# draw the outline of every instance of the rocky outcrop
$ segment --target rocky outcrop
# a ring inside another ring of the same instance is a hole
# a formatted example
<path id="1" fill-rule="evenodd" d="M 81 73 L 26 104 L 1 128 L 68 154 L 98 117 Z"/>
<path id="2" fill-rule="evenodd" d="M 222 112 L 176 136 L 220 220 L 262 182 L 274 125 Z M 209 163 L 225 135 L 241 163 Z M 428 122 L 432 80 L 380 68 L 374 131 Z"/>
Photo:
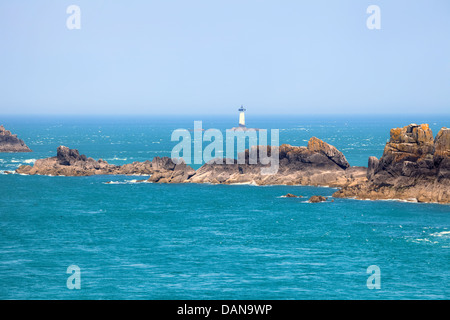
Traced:
<path id="1" fill-rule="evenodd" d="M 289 193 L 281 197 L 288 198 L 302 198 L 302 196 L 299 196 Z"/>
<path id="2" fill-rule="evenodd" d="M 439 168 L 438 175 L 438 180 L 450 179 L 450 129 L 446 128 L 442 128 L 438 133 L 435 139 L 434 148 L 435 146 L 433 158 L 435 167 Z"/>
<path id="3" fill-rule="evenodd" d="M 400 128 L 391 129 L 390 139 L 387 143 L 382 156 L 379 160 L 375 157 L 369 157 L 367 173 L 367 182 L 345 187 L 334 194 L 335 197 L 353 197 L 359 199 L 401 199 L 422 202 L 429 202 L 450 203 L 450 129 L 442 128 L 434 140 L 432 132 L 427 124 L 418 125 L 413 124 Z"/>
<path id="4" fill-rule="evenodd" d="M 258 160 L 258 164 L 249 164 L 249 155 L 251 151 L 246 150 L 245 155 L 241 155 L 246 162 L 239 164 L 236 160 L 224 161 L 224 164 L 217 163 L 217 158 L 199 168 L 195 174 L 189 181 L 196 183 L 231 184 L 244 184 L 242 183 L 261 185 L 305 185 L 339 187 L 350 185 L 366 179 L 366 168 L 360 167 L 351 167 L 342 153 L 334 147 L 314 137 L 310 139 L 307 147 L 300 147 L 284 144 L 278 147 L 279 161 L 278 173 L 267 175 L 261 174 L 261 169 L 269 165 L 264 165 Z M 273 150 L 269 146 L 267 146 L 269 157 Z"/>
<path id="5" fill-rule="evenodd" d="M 10 131 L 5 129 L 3 125 L 0 125 L 0 152 L 31 152 L 32 150 L 25 144 L 23 140 L 19 139 L 16 134 L 12 134 Z"/>
<path id="6" fill-rule="evenodd" d="M 311 152 L 325 155 L 328 159 L 335 163 L 338 166 L 343 169 L 349 168 L 350 166 L 343 153 L 338 150 L 333 146 L 330 145 L 315 137 L 313 137 L 309 140 L 307 149 Z"/>
<path id="7" fill-rule="evenodd" d="M 74 176 L 107 175 L 150 175 L 154 182 L 159 182 L 158 176 L 163 175 L 168 180 L 160 182 L 182 182 L 191 176 L 193 169 L 182 163 L 175 165 L 170 158 L 166 157 L 162 158 L 156 157 L 152 161 L 136 162 L 120 166 L 109 164 L 105 161 L 101 159 L 95 160 L 79 154 L 78 150 L 69 148 L 64 146 L 57 147 L 57 153 L 56 157 L 36 160 L 33 166 L 25 165 L 20 166 L 16 171 L 16 173 L 33 175 Z"/>
<path id="8" fill-rule="evenodd" d="M 148 180 L 149 182 L 168 183 L 185 183 L 195 174 L 195 170 L 190 167 L 180 160 L 175 164 L 171 158 L 165 157 L 161 158 L 157 157 L 152 160 L 152 167 L 154 171 L 151 176 Z"/>
<path id="9" fill-rule="evenodd" d="M 17 173 L 33 175 L 37 174 L 41 175 L 66 176 L 86 176 L 98 174 L 115 174 L 118 170 L 118 166 L 111 165 L 101 159 L 97 161 L 91 158 L 88 158 L 84 155 L 80 155 L 77 149 L 70 149 L 64 146 L 59 146 L 57 149 L 57 156 L 49 158 L 36 160 L 33 166 L 25 165 L 20 166 L 16 171 Z"/>
<path id="10" fill-rule="evenodd" d="M 309 202 L 312 203 L 318 203 L 327 201 L 327 198 L 323 196 L 312 196 L 311 198 L 310 196 Z"/>

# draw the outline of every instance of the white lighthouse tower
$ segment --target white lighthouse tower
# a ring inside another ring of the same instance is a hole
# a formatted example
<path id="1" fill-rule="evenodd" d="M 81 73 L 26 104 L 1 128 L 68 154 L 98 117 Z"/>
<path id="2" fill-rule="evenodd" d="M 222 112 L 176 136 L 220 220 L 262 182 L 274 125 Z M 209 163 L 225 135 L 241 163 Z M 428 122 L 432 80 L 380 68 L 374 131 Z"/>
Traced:
<path id="1" fill-rule="evenodd" d="M 239 115 L 239 127 L 245 128 L 246 127 L 245 122 L 245 113 L 246 109 L 241 105 L 241 107 L 237 110 L 240 112 Z"/>

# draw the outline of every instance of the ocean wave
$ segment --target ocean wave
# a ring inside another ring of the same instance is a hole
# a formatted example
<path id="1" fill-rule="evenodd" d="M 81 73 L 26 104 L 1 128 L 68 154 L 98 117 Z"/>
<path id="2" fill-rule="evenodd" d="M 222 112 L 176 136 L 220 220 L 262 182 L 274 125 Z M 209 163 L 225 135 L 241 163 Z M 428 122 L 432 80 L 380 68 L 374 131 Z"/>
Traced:
<path id="1" fill-rule="evenodd" d="M 98 209 L 100 210 L 89 210 L 83 211 L 85 210 L 81 211 L 84 213 L 91 214 L 103 213 L 104 212 L 103 209 Z"/>
<path id="2" fill-rule="evenodd" d="M 346 197 L 345 199 L 355 200 L 360 201 L 369 201 L 373 202 L 374 201 L 393 202 L 414 203 L 419 203 L 416 198 L 404 199 L 371 199 L 367 198 L 363 199 L 358 199 L 355 197 Z M 438 203 L 436 202 L 430 202 L 426 204 L 433 203 Z"/>
<path id="3" fill-rule="evenodd" d="M 228 184 L 230 185 L 247 185 L 256 186 L 260 186 L 254 181 L 250 181 L 252 182 L 247 182 L 233 183 Z"/>
<path id="4" fill-rule="evenodd" d="M 106 158 L 103 160 L 108 161 L 126 161 L 129 159 L 127 158 L 122 158 L 115 157 L 111 158 Z"/>
<path id="5" fill-rule="evenodd" d="M 37 160 L 35 159 L 26 159 L 24 160 L 20 159 L 11 159 L 10 162 L 13 163 L 22 163 L 31 164 L 35 162 Z M 2 161 L 5 162 L 7 161 Z"/>
<path id="6" fill-rule="evenodd" d="M 141 181 L 143 180 L 132 179 L 132 180 L 117 181 L 113 181 L 103 182 L 103 184 L 130 184 L 147 183 L 152 183 L 146 180 Z"/>
<path id="7" fill-rule="evenodd" d="M 416 203 L 419 201 L 415 198 L 410 198 L 408 199 L 380 199 L 380 201 L 392 201 L 399 202 L 412 203 Z"/>
<path id="8" fill-rule="evenodd" d="M 433 241 L 427 238 L 417 238 L 415 239 L 410 239 L 411 242 L 418 243 L 437 244 L 439 243 L 437 241 Z"/>
<path id="9" fill-rule="evenodd" d="M 311 130 L 309 128 L 301 127 L 295 127 L 293 128 L 284 128 L 279 130 L 282 131 L 307 131 L 307 132 Z"/>
<path id="10" fill-rule="evenodd" d="M 436 237 L 441 237 L 450 238 L 450 231 L 443 231 L 441 232 L 437 232 L 430 235 Z"/>

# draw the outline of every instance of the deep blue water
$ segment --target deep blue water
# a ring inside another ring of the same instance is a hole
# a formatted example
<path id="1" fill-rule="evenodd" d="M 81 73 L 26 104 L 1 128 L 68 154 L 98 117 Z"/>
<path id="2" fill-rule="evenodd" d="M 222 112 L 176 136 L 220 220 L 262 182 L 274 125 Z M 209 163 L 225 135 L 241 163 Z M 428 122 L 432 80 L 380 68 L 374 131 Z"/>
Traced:
<path id="1" fill-rule="evenodd" d="M 0 299 L 450 299 L 450 205 L 406 203 L 395 201 L 362 201 L 336 198 L 334 202 L 311 204 L 306 201 L 312 195 L 331 196 L 335 189 L 297 186 L 201 185 L 134 183 L 136 177 L 123 176 L 59 177 L 10 175 L 0 174 Z M 157 156 L 168 156 L 175 143 L 170 141 L 171 132 L 178 128 L 193 128 L 193 120 L 203 120 L 203 128 L 225 129 L 235 125 L 235 117 L 124 118 L 58 118 L 38 117 L 34 118 L 2 117 L 0 122 L 23 139 L 34 152 L 18 154 L 0 154 L 0 170 L 13 170 L 20 165 L 41 158 L 55 155 L 57 145 L 66 145 L 96 159 L 101 158 L 116 164 L 147 160 Z M 280 142 L 305 146 L 310 136 L 316 136 L 343 151 L 351 165 L 366 165 L 369 155 L 381 156 L 391 128 L 414 123 L 429 123 L 434 133 L 450 123 L 449 116 L 355 117 L 297 117 L 247 117 L 248 126 L 280 129 Z M 81 290 L 70 290 L 66 287 L 67 269 L 72 264 L 81 268 Z M 381 290 L 369 290 L 366 285 L 369 265 L 377 265 L 381 271 Z M 288 192 L 305 196 L 299 199 L 280 198 Z M 104 184 L 112 180 L 118 183 Z"/>

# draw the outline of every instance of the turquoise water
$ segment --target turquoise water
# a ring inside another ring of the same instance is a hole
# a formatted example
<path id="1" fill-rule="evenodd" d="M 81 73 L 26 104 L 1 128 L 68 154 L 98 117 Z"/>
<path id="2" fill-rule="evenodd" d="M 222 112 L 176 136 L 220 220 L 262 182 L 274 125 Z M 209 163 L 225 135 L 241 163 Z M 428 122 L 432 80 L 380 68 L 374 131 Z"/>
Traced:
<path id="1" fill-rule="evenodd" d="M 8 175 L 0 174 L 0 299 L 446 299 L 450 298 L 450 205 L 406 203 L 395 201 L 362 201 L 336 198 L 334 202 L 311 204 L 305 201 L 312 195 L 331 196 L 336 189 L 298 186 L 202 185 L 166 185 L 133 182 L 140 177 L 118 176 L 62 177 Z M 146 160 L 158 156 L 168 156 L 175 143 L 170 141 L 171 130 L 191 127 L 200 117 L 170 118 L 26 118 L 4 117 L 0 120 L 6 127 L 23 138 L 34 152 L 23 154 L 0 154 L 0 170 L 12 170 L 35 159 L 53 156 L 59 144 L 79 149 L 81 153 L 117 164 Z M 378 118 L 348 117 L 314 117 L 256 118 L 249 125 L 260 128 L 280 128 L 280 143 L 305 145 L 311 136 L 317 136 L 343 151 L 351 165 L 366 165 L 369 155 L 381 156 L 390 128 L 409 124 L 428 122 L 436 135 L 439 128 L 450 123 L 450 117 L 435 116 Z M 67 268 L 72 264 L 81 268 L 81 290 L 70 290 L 66 288 Z M 203 118 L 203 128 L 227 129 L 236 123 L 235 117 Z M 369 265 L 377 265 L 381 271 L 381 290 L 369 290 L 366 285 Z M 281 198 L 288 192 L 305 196 L 298 199 Z M 112 179 L 116 184 L 104 184 Z"/>

